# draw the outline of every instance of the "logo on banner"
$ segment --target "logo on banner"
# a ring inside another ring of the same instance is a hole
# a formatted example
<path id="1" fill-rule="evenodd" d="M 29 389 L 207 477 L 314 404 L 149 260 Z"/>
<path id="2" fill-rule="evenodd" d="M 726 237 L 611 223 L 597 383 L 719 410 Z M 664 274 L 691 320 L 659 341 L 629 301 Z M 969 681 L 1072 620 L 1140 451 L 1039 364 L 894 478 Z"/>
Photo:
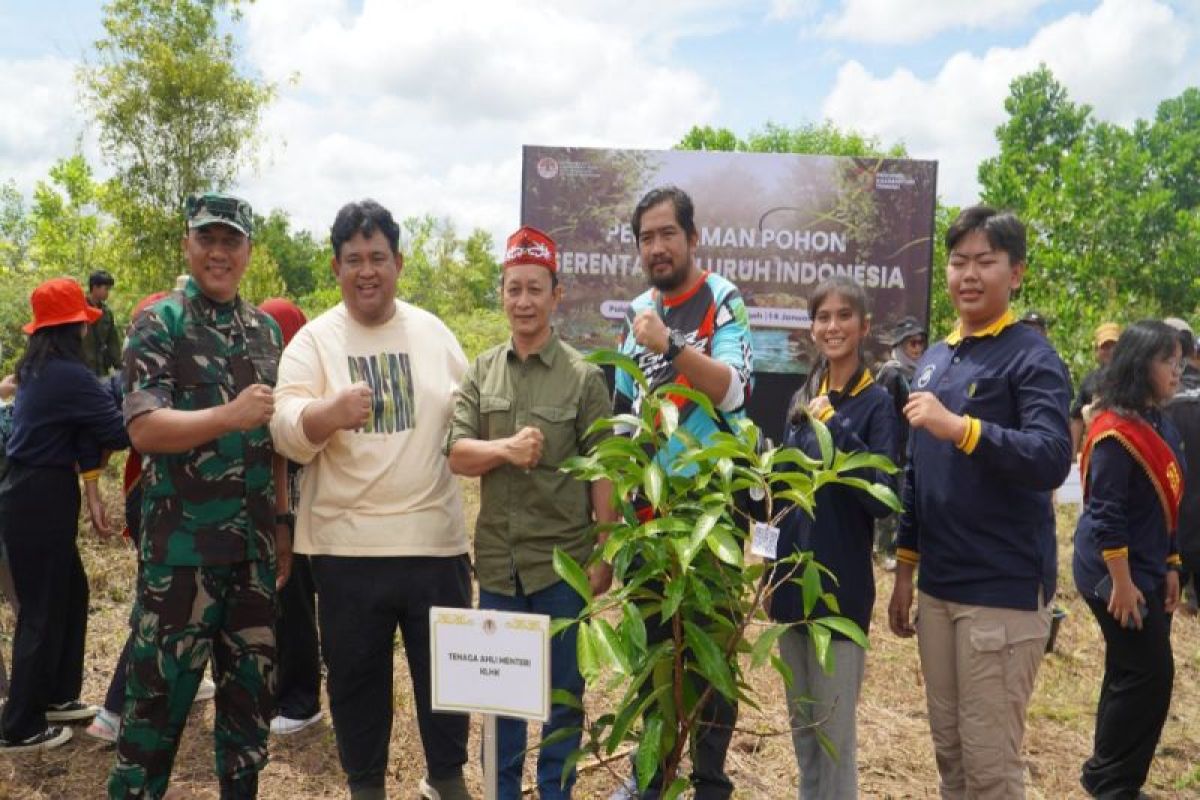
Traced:
<path id="1" fill-rule="evenodd" d="M 929 383 L 935 370 L 935 365 L 930 364 L 922 371 L 915 384 L 918 389 L 924 389 Z"/>
<path id="2" fill-rule="evenodd" d="M 552 179 L 558 175 L 559 171 L 559 165 L 556 159 L 549 157 L 544 157 L 538 160 L 536 167 L 539 176 L 547 180 Z"/>

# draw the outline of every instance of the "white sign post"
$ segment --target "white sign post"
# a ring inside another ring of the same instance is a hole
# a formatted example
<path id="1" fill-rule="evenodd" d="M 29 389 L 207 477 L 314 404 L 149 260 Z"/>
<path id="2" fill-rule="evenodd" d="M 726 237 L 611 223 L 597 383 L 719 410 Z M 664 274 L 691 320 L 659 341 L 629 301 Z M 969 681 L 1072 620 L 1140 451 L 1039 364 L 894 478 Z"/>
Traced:
<path id="1" fill-rule="evenodd" d="M 432 607 L 430 611 L 432 692 L 431 707 L 436 711 L 484 714 L 484 770 L 485 800 L 495 800 L 497 789 L 496 716 L 504 716 L 547 722 L 550 714 L 550 616 L 457 608 Z"/>

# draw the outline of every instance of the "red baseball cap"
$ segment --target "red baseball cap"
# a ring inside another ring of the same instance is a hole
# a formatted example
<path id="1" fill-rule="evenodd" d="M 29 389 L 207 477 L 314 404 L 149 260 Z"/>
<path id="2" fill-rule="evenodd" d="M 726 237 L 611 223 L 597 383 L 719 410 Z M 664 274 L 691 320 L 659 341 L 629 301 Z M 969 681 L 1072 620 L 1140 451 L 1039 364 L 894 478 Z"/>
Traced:
<path id="1" fill-rule="evenodd" d="M 82 287 L 72 278 L 63 277 L 47 280 L 34 289 L 31 296 L 31 303 L 34 320 L 22 327 L 24 333 L 31 334 L 43 328 L 80 322 L 93 323 L 101 317 L 102 311 L 87 304 Z"/>
<path id="2" fill-rule="evenodd" d="M 556 246 L 553 240 L 545 233 L 531 226 L 524 226 L 508 237 L 503 264 L 504 269 L 517 265 L 528 264 L 541 266 L 553 273 L 557 272 Z"/>

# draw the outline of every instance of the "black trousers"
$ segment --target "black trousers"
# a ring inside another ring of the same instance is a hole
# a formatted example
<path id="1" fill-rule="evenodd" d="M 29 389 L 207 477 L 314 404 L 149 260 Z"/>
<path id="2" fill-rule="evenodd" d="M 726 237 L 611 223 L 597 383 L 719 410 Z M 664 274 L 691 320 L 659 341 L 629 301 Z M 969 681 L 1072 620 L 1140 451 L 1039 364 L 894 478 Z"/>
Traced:
<path id="1" fill-rule="evenodd" d="M 11 463 L 0 488 L 0 523 L 19 606 L 14 641 L 9 696 L 0 719 L 0 736 L 8 741 L 19 741 L 45 730 L 47 705 L 78 699 L 81 691 L 88 604 L 88 583 L 76 544 L 77 522 L 81 504 L 78 477 L 72 469 L 38 468 Z"/>
<path id="2" fill-rule="evenodd" d="M 1170 640 L 1171 616 L 1163 611 L 1164 595 L 1161 586 L 1158 591 L 1144 594 L 1149 608 L 1141 630 L 1122 628 L 1107 610 L 1105 602 L 1090 598 L 1085 598 L 1102 631 L 1106 644 L 1105 669 L 1097 711 L 1093 754 L 1083 765 L 1081 779 L 1083 786 L 1094 796 L 1114 800 L 1136 797 L 1146 779 L 1170 706 L 1174 673 L 1173 655 Z"/>
<path id="3" fill-rule="evenodd" d="M 696 800 L 725 800 L 733 794 L 733 784 L 725 772 L 725 761 L 738 717 L 738 706 L 714 688 L 699 717 L 700 725 L 691 744 L 692 770 L 690 778 Z M 664 623 L 656 612 L 646 619 L 647 642 L 650 646 L 673 638 L 670 621 Z M 658 800 L 662 787 L 662 775 L 656 773 L 647 790 L 641 794 L 642 800 Z M 710 684 L 695 673 L 687 673 L 685 680 L 691 681 L 693 691 L 698 697 Z M 663 584 L 646 584 L 655 591 L 662 592 Z"/>
<path id="4" fill-rule="evenodd" d="M 320 691 L 321 669 L 316 615 L 315 588 L 311 566 L 308 556 L 297 554 L 293 556 L 291 576 L 279 594 L 280 613 L 276 626 L 277 654 L 277 677 L 276 714 L 293 719 L 308 719 L 320 711 Z"/>
<path id="5" fill-rule="evenodd" d="M 471 598 L 470 562 L 466 555 L 452 557 L 365 557 L 311 556 L 312 571 L 320 601 L 318 611 L 321 646 L 328 673 L 327 686 L 339 755 L 351 791 L 384 786 L 393 716 L 393 651 L 396 628 L 400 629 L 411 676 L 418 725 L 429 777 L 443 780 L 460 774 L 467 759 L 469 716 L 431 712 L 429 607 L 469 607 Z"/>

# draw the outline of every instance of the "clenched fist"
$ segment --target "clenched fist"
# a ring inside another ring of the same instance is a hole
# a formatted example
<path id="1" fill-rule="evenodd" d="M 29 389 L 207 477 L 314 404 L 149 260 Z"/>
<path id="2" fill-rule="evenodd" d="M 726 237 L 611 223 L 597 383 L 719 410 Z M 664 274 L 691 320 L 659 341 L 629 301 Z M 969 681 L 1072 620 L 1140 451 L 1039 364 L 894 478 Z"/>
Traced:
<path id="1" fill-rule="evenodd" d="M 231 430 L 246 431 L 266 425 L 270 420 L 274 410 L 273 392 L 270 386 L 262 384 L 252 384 L 240 392 L 236 398 L 224 407 Z"/>
<path id="2" fill-rule="evenodd" d="M 535 467 L 541 459 L 544 441 L 544 436 L 538 428 L 527 425 L 506 441 L 505 453 L 508 460 L 511 464 L 521 469 L 529 470 Z"/>
<path id="3" fill-rule="evenodd" d="M 637 315 L 633 323 L 632 332 L 637 343 L 648 350 L 660 355 L 665 354 L 669 346 L 669 330 L 660 316 L 654 310 L 645 310 Z"/>
<path id="4" fill-rule="evenodd" d="M 937 439 L 954 443 L 961 441 L 966 431 L 967 419 L 951 412 L 930 392 L 913 392 L 902 411 L 913 429 L 923 428 Z"/>
<path id="5" fill-rule="evenodd" d="M 373 403 L 373 392 L 365 382 L 358 382 L 338 392 L 333 398 L 334 408 L 339 430 L 355 430 L 363 427 L 370 417 Z"/>

